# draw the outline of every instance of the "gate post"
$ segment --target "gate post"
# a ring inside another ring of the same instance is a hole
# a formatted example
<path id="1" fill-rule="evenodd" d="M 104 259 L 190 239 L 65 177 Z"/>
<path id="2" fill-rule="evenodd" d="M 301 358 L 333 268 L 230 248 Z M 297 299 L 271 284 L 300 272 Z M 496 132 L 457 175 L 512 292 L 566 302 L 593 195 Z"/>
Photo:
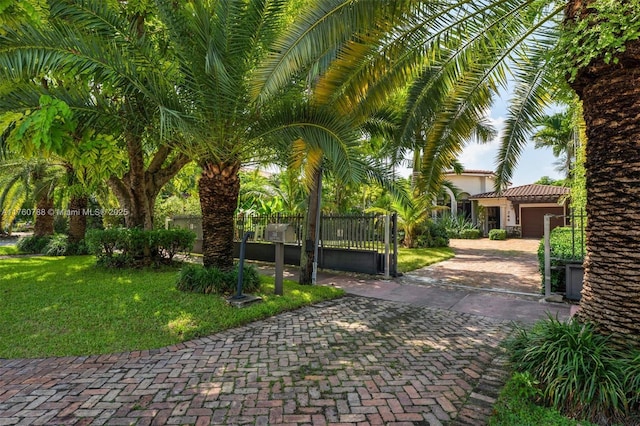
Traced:
<path id="1" fill-rule="evenodd" d="M 544 271 L 545 293 L 545 297 L 551 296 L 551 261 L 550 238 L 550 218 L 555 215 L 545 214 L 544 217 Z"/>
<path id="2" fill-rule="evenodd" d="M 389 280 L 390 276 L 390 216 L 387 212 L 384 217 L 385 222 L 384 223 L 385 255 L 384 278 Z"/>

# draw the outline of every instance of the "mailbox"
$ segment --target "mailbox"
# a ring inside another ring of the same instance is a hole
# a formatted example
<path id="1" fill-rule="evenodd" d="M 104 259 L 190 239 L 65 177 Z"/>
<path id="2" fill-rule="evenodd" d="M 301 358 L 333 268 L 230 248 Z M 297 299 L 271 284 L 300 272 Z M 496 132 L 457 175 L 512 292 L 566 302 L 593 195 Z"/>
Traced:
<path id="1" fill-rule="evenodd" d="M 293 243 L 297 241 L 296 236 L 294 228 L 290 224 L 286 223 L 284 224 L 267 224 L 266 231 L 265 240 L 272 242 L 279 243 Z"/>

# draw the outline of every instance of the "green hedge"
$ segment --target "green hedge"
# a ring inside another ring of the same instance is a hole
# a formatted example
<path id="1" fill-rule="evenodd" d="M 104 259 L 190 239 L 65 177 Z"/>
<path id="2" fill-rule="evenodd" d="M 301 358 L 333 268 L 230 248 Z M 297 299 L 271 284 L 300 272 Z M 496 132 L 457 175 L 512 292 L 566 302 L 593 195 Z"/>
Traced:
<path id="1" fill-rule="evenodd" d="M 464 229 L 466 230 L 462 230 L 457 234 L 456 238 L 465 239 L 477 239 L 481 238 L 482 234 L 480 230 L 478 229 Z"/>
<path id="2" fill-rule="evenodd" d="M 562 292 L 566 291 L 565 265 L 571 263 L 582 263 L 584 259 L 583 253 L 584 247 L 584 237 L 578 229 L 573 230 L 568 227 L 557 227 L 552 230 L 550 234 L 551 262 L 551 288 L 552 292 Z M 541 274 L 542 292 L 544 291 L 544 239 L 542 239 L 539 245 L 538 251 L 539 269 Z"/>
<path id="3" fill-rule="evenodd" d="M 162 229 L 149 231 L 138 229 L 113 228 L 102 230 L 91 230 L 87 232 L 85 239 L 89 252 L 95 255 L 99 265 L 109 267 L 134 267 L 152 264 L 171 263 L 175 255 L 182 252 L 189 253 L 193 246 L 196 236 L 191 230 L 173 229 L 168 230 Z"/>
<path id="4" fill-rule="evenodd" d="M 488 236 L 490 240 L 506 240 L 507 236 L 507 231 L 503 229 L 493 229 L 489 231 Z"/>

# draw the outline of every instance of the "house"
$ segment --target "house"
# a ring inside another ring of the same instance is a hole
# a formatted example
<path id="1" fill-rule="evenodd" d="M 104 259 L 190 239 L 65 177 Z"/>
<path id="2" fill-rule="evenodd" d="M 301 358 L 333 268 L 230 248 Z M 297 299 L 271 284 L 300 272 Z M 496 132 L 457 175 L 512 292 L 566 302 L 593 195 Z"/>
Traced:
<path id="1" fill-rule="evenodd" d="M 465 214 L 487 234 L 492 229 L 506 229 L 509 235 L 527 238 L 541 238 L 544 234 L 544 215 L 550 214 L 559 216 L 551 219 L 551 228 L 564 225 L 564 217 L 567 212 L 567 200 L 570 192 L 570 188 L 546 185 L 532 184 L 508 188 L 500 193 L 493 191 L 496 176 L 493 172 L 478 170 L 466 170 L 462 174 L 446 173 L 446 179 L 452 182 L 460 191 L 458 197 L 452 198 L 453 193 L 449 194 L 451 201 L 447 204 L 459 214 Z"/>

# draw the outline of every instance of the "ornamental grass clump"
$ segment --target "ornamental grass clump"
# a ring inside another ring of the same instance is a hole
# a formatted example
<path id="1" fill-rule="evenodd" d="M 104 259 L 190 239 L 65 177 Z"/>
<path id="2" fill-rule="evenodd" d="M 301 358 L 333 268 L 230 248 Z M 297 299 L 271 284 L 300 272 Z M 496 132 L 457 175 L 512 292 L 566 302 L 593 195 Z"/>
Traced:
<path id="1" fill-rule="evenodd" d="M 593 325 L 573 319 L 566 323 L 550 317 L 546 320 L 539 322 L 530 331 L 521 327 L 507 344 L 510 355 L 510 359 L 515 371 L 529 373 L 538 384 L 542 402 L 557 409 L 569 417 L 588 420 L 600 424 L 633 424 L 632 417 L 638 415 L 638 391 L 640 367 L 640 351 L 629 348 L 621 348 L 609 337 L 598 333 Z"/>
<path id="2" fill-rule="evenodd" d="M 176 287 L 179 291 L 209 294 L 229 295 L 236 291 L 238 280 L 238 265 L 228 271 L 224 271 L 214 267 L 206 268 L 200 265 L 186 265 L 181 270 L 178 276 Z M 260 288 L 260 278 L 256 268 L 251 265 L 245 265 L 243 269 L 243 293 L 252 293 L 257 292 Z"/>

